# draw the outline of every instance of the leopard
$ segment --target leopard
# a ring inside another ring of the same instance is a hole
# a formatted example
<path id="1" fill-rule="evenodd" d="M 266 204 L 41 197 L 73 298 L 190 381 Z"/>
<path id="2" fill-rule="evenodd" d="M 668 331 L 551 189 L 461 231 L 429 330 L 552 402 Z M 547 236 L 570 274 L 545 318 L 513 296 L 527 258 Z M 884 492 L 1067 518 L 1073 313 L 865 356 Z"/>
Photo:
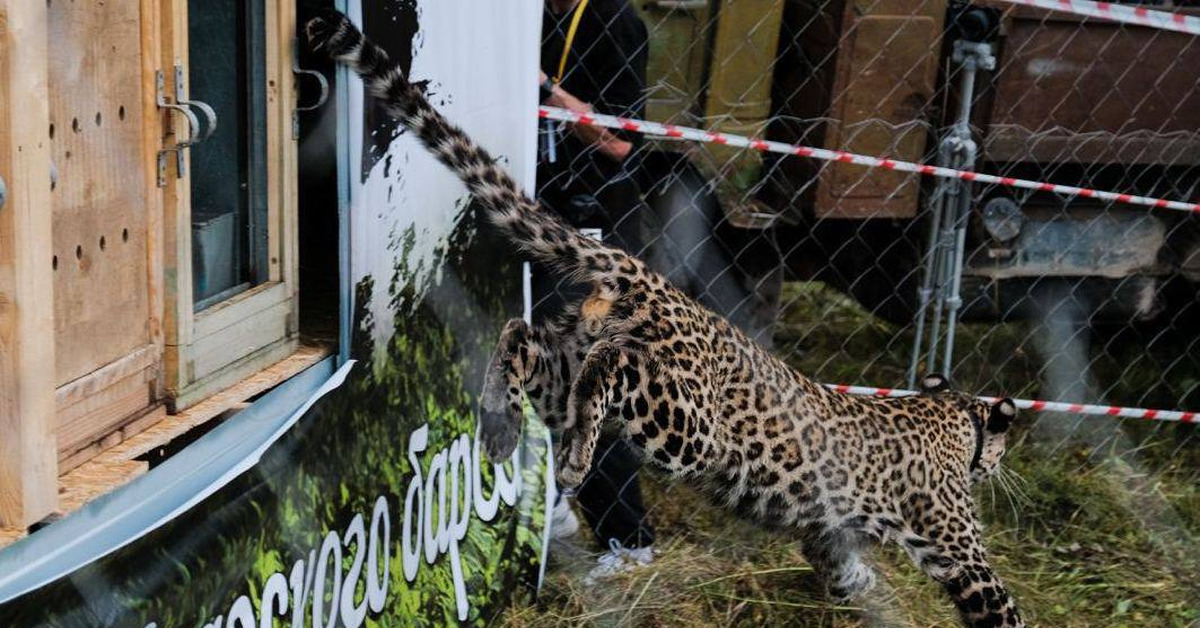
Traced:
<path id="1" fill-rule="evenodd" d="M 560 487 L 578 487 L 590 467 L 602 428 L 614 430 L 667 478 L 690 484 L 722 505 L 775 529 L 792 530 L 802 552 L 835 601 L 850 601 L 872 589 L 877 576 L 863 555 L 875 545 L 893 541 L 948 594 L 967 627 L 1025 626 L 1017 606 L 988 559 L 971 487 L 995 475 L 1006 450 L 1006 434 L 1017 413 L 1012 399 L 983 400 L 952 388 L 945 376 L 927 376 L 918 394 L 895 398 L 854 396 L 835 391 L 798 372 L 721 317 L 683 293 L 636 256 L 581 233 L 528 195 L 490 154 L 430 105 L 426 81 L 414 81 L 344 15 L 329 8 L 305 24 L 308 45 L 355 71 L 374 101 L 409 130 L 441 163 L 459 177 L 490 223 L 516 250 L 568 280 L 590 287 L 590 292 L 552 320 L 534 325 L 519 317 L 506 322 L 483 376 L 478 417 L 485 452 L 494 461 L 508 458 L 520 442 L 526 401 L 557 438 L 554 463 Z"/>

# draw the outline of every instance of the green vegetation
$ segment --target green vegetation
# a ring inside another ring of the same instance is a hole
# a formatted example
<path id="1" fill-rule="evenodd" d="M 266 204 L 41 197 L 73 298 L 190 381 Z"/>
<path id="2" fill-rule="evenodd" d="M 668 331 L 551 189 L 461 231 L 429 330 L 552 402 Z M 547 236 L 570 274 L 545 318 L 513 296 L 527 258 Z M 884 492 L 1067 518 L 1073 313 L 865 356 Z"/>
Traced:
<path id="1" fill-rule="evenodd" d="M 1014 593 L 1030 625 L 1078 627 L 1120 626 L 1190 627 L 1200 625 L 1200 459 L 1198 426 L 1161 426 L 1104 417 L 1078 426 L 1078 417 L 1024 414 L 1017 424 L 1005 465 L 1020 478 L 992 482 L 976 490 L 992 560 Z M 589 588 L 581 580 L 593 563 L 574 546 L 555 544 L 550 572 L 538 603 L 513 606 L 496 623 L 503 626 L 814 626 L 843 628 L 873 626 L 959 626 L 955 612 L 943 593 L 892 547 L 872 556 L 882 576 L 880 586 L 855 608 L 832 607 L 791 539 L 733 519 L 684 486 L 646 482 L 652 517 L 660 533 L 659 556 L 654 564 Z M 777 352 L 803 371 L 826 381 L 893 385 L 903 382 L 910 340 L 894 326 L 867 315 L 852 301 L 817 284 L 789 284 L 785 293 L 786 309 L 776 337 Z M 1098 382 L 1112 382 L 1105 395 L 1113 401 L 1173 407 L 1183 401 L 1197 407 L 1196 365 L 1175 359 L 1187 342 L 1163 341 L 1147 352 L 1145 342 L 1110 342 L 1103 355 L 1090 356 L 1092 374 Z M 959 346 L 976 353 L 954 374 L 963 388 L 1034 398 L 1041 390 L 1040 362 L 1028 324 L 964 325 Z M 586 530 L 577 542 L 594 550 Z M 1129 363 L 1138 364 L 1136 371 L 1117 377 Z"/>

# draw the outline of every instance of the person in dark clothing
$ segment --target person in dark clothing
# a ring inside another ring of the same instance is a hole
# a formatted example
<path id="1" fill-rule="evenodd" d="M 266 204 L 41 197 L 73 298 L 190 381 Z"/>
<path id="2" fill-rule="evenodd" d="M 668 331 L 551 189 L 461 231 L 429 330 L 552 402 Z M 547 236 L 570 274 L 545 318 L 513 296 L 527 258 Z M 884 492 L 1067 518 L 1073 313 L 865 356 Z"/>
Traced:
<path id="1" fill-rule="evenodd" d="M 543 71 L 543 103 L 583 112 L 595 112 L 630 117 L 643 117 L 648 38 L 644 24 L 625 0 L 547 0 L 543 18 L 541 64 Z M 538 182 L 541 199 L 581 226 L 597 226 L 610 233 L 605 238 L 637 255 L 644 246 L 640 217 L 632 212 L 642 208 L 641 193 L 635 180 L 641 135 L 582 126 L 570 126 L 565 133 L 546 133 L 545 143 L 553 146 L 539 163 Z M 567 41 L 577 15 L 579 19 L 571 42 Z"/>
<path id="2" fill-rule="evenodd" d="M 595 112 L 630 117 L 643 116 L 648 37 L 645 26 L 626 0 L 547 0 L 543 16 L 541 59 L 543 104 L 584 112 Z M 541 201 L 579 228 L 599 229 L 604 241 L 638 256 L 645 246 L 641 225 L 645 208 L 635 176 L 641 137 L 590 127 L 548 123 L 543 130 L 538 172 L 538 194 Z M 605 435 L 598 444 L 593 467 L 576 492 L 577 503 L 600 542 L 612 550 L 602 557 L 594 576 L 611 573 L 631 564 L 650 562 L 654 535 L 646 515 L 638 479 L 640 459 L 623 439 Z M 558 314 L 566 300 L 586 297 L 585 287 L 567 284 L 535 264 L 532 282 L 535 320 Z"/>

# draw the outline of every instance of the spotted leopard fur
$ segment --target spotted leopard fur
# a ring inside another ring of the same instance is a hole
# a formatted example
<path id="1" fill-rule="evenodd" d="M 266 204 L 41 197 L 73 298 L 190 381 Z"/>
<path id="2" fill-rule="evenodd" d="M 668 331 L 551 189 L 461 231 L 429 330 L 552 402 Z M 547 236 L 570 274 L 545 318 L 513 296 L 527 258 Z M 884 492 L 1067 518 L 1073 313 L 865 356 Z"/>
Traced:
<path id="1" fill-rule="evenodd" d="M 693 481 L 726 504 L 772 526 L 798 529 L 805 555 L 826 580 L 833 598 L 850 599 L 871 588 L 876 576 L 860 555 L 872 543 L 895 540 L 930 577 L 943 584 L 969 626 L 1023 626 L 1015 605 L 986 558 L 970 486 L 994 473 L 1005 449 L 1004 439 L 1016 407 L 1007 399 L 991 405 L 947 388 L 944 378 L 931 377 L 921 395 L 896 400 L 853 397 L 833 392 L 790 368 L 718 316 L 695 303 L 635 257 L 581 235 L 527 197 L 488 154 L 431 107 L 420 85 L 412 82 L 343 15 L 332 11 L 306 25 L 311 44 L 357 71 L 370 92 L 423 141 L 444 164 L 459 175 L 495 225 L 529 255 L 592 287 L 591 295 L 550 325 L 532 327 L 517 318 L 507 323 L 485 377 L 480 410 L 486 449 L 493 458 L 505 458 L 518 442 L 523 393 L 549 427 L 563 434 L 557 457 L 559 483 L 577 486 L 590 466 L 602 423 L 615 424 L 650 462 L 675 477 Z"/>

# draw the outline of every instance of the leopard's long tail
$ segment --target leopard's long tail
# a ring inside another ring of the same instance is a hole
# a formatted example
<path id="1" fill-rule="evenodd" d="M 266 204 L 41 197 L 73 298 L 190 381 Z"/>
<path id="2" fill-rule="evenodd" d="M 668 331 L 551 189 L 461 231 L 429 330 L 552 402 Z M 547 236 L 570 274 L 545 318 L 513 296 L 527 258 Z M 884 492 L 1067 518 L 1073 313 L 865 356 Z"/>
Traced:
<path id="1" fill-rule="evenodd" d="M 617 277 L 644 271 L 641 262 L 622 251 L 582 235 L 557 216 L 526 196 L 517 184 L 484 149 L 475 144 L 462 130 L 448 121 L 427 101 L 422 85 L 412 83 L 380 47 L 365 37 L 345 15 L 333 10 L 327 10 L 306 24 L 305 29 L 311 46 L 328 54 L 334 59 L 347 65 L 362 77 L 370 94 L 382 101 L 392 114 L 411 130 L 441 162 L 451 169 L 464 181 L 475 198 L 486 208 L 489 219 L 516 244 L 536 259 L 577 280 L 618 285 Z"/>

